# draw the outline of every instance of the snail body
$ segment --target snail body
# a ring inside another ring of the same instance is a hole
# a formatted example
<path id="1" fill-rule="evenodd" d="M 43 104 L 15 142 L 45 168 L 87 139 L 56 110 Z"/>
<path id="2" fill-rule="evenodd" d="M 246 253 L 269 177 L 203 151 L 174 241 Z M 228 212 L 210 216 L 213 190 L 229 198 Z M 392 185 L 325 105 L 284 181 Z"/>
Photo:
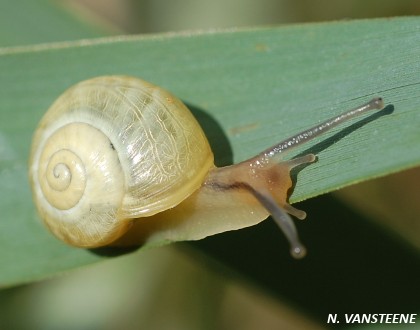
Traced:
<path id="1" fill-rule="evenodd" d="M 304 212 L 294 208 L 287 203 L 287 191 L 291 186 L 290 169 L 298 165 L 313 162 L 316 157 L 312 154 L 286 161 L 280 158 L 286 150 L 318 135 L 348 118 L 371 109 L 382 109 L 382 99 L 377 99 L 288 139 L 241 163 L 221 168 L 214 167 L 213 154 L 201 127 L 183 103 L 166 91 L 140 79 L 126 76 L 105 76 L 83 81 L 64 92 L 52 105 L 42 119 L 34 136 L 30 158 L 29 176 L 37 210 L 47 226 L 57 237 L 71 245 L 82 247 L 135 244 L 164 240 L 199 239 L 214 233 L 245 227 L 260 222 L 271 214 L 287 236 L 293 256 L 302 257 L 305 252 L 288 213 L 302 219 L 306 216 Z"/>

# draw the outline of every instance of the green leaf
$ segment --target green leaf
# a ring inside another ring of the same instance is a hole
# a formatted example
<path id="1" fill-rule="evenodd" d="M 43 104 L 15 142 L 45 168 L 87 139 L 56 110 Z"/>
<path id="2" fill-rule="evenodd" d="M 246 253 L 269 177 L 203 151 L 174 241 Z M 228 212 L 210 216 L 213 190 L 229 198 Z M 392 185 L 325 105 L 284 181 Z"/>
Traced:
<path id="1" fill-rule="evenodd" d="M 241 161 L 289 136 L 378 95 L 383 97 L 390 111 L 349 129 L 339 128 L 287 155 L 291 157 L 299 153 L 316 152 L 319 161 L 303 169 L 297 176 L 297 183 L 290 200 L 294 202 L 325 193 L 352 183 L 402 170 L 420 164 L 420 122 L 420 35 L 420 18 L 392 19 L 298 25 L 285 27 L 200 33 L 168 34 L 143 37 L 120 37 L 54 44 L 0 49 L 0 183 L 2 221 L 0 225 L 0 286 L 6 286 L 31 281 L 100 260 L 103 256 L 88 250 L 68 247 L 52 237 L 42 225 L 33 206 L 27 178 L 27 161 L 32 135 L 40 118 L 57 96 L 73 83 L 98 75 L 125 74 L 141 77 L 167 89 L 187 103 L 204 128 L 213 147 L 218 165 Z"/>

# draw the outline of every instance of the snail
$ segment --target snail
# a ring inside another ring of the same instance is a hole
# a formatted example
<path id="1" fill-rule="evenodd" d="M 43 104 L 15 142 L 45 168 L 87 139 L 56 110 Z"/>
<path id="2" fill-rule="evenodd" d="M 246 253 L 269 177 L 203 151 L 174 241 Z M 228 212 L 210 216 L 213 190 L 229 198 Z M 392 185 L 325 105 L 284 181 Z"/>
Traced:
<path id="1" fill-rule="evenodd" d="M 297 258 L 304 256 L 305 251 L 289 214 L 301 219 L 305 219 L 306 213 L 287 204 L 287 193 L 292 184 L 290 170 L 299 165 L 314 162 L 316 158 L 313 153 L 289 160 L 283 160 L 284 153 L 292 148 L 316 137 L 346 120 L 372 109 L 382 109 L 384 104 L 381 98 L 376 98 L 363 105 L 315 126 L 281 142 L 253 157 L 237 164 L 219 168 L 214 165 L 213 153 L 199 124 L 184 104 L 165 90 L 137 78 L 125 76 L 103 76 L 80 82 L 67 90 L 54 102 L 41 120 L 33 138 L 30 156 L 29 174 L 34 200 L 40 217 L 55 236 L 72 246 L 92 248 L 110 245 L 126 245 L 167 241 L 199 239 L 219 232 L 246 227 L 258 223 L 271 215 L 283 231 L 291 246 L 291 254 Z"/>

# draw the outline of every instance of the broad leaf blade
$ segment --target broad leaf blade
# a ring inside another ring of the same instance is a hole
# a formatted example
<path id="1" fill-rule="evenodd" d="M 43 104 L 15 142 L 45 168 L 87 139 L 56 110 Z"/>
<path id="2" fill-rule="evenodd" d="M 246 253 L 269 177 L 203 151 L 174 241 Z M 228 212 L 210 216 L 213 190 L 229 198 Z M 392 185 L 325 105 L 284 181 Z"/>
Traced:
<path id="1" fill-rule="evenodd" d="M 204 127 L 216 154 L 216 162 L 221 165 L 242 160 L 303 129 L 378 95 L 394 107 L 394 112 L 344 132 L 338 129 L 287 156 L 316 151 L 319 161 L 301 171 L 291 201 L 302 200 L 359 181 L 393 172 L 419 164 L 420 122 L 419 79 L 420 65 L 419 18 L 390 19 L 303 25 L 275 28 L 200 34 L 162 35 L 147 37 L 112 38 L 43 46 L 0 49 L 0 143 L 1 220 L 0 241 L 0 285 L 10 285 L 37 279 L 98 260 L 102 257 L 87 250 L 71 248 L 55 240 L 40 223 L 33 206 L 26 177 L 28 155 L 32 133 L 45 110 L 63 90 L 80 80 L 104 74 L 125 74 L 137 76 L 166 88 L 186 102 Z"/>

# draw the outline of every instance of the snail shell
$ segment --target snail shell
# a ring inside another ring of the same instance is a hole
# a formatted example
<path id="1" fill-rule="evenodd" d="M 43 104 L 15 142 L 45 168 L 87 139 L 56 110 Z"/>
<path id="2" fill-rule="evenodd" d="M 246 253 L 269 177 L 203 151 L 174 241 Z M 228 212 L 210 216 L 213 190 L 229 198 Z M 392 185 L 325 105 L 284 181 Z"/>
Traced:
<path id="1" fill-rule="evenodd" d="M 150 216 L 175 206 L 200 187 L 213 163 L 213 155 L 202 129 L 185 105 L 166 91 L 142 80 L 123 76 L 98 77 L 82 82 L 70 88 L 56 100 L 42 119 L 34 137 L 30 160 L 30 178 L 37 209 L 46 224 L 57 237 L 73 245 L 91 247 L 106 245 L 113 241 L 128 229 L 133 218 Z"/>

